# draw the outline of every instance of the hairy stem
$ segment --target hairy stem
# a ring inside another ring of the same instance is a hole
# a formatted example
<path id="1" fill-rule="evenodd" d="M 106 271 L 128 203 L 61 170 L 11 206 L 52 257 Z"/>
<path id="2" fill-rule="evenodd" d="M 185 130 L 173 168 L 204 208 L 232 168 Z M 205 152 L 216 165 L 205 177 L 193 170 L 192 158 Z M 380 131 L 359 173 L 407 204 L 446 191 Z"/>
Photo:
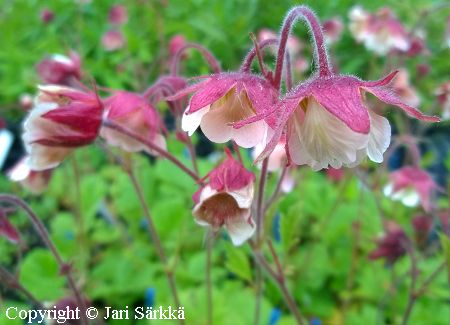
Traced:
<path id="1" fill-rule="evenodd" d="M 276 62 L 274 81 L 274 87 L 278 89 L 280 88 L 287 41 L 293 25 L 299 18 L 305 20 L 308 25 L 315 44 L 315 49 L 314 54 L 316 66 L 318 67 L 320 77 L 326 77 L 332 75 L 331 69 L 328 60 L 327 52 L 322 29 L 319 21 L 315 14 L 306 6 L 297 6 L 290 10 L 285 19 L 280 34 L 280 39 Z"/>
<path id="2" fill-rule="evenodd" d="M 164 264 L 164 269 L 176 306 L 179 307 L 181 306 L 176 285 L 176 283 L 173 271 L 169 269 L 167 257 L 162 246 L 160 238 L 158 234 L 151 215 L 149 207 L 146 202 L 140 185 L 130 167 L 125 169 L 132 183 L 142 208 L 147 224 L 149 232 L 155 248 L 157 254 L 160 260 Z M 180 320 L 179 324 L 184 324 L 184 320 Z"/>
<path id="3" fill-rule="evenodd" d="M 257 50 L 255 46 L 248 52 L 248 53 L 244 59 L 244 60 L 241 66 L 240 71 L 246 73 L 250 72 L 251 66 L 253 62 L 253 61 L 257 55 Z M 278 40 L 276 39 L 268 39 L 259 43 L 259 51 L 262 51 L 265 47 L 270 46 L 272 46 L 278 44 Z"/>
<path id="4" fill-rule="evenodd" d="M 265 188 L 267 176 L 268 168 L 268 158 L 263 160 L 261 170 L 258 189 L 256 211 L 256 240 L 258 245 L 260 245 L 263 232 L 264 224 L 264 212 L 263 205 Z"/>
<path id="5" fill-rule="evenodd" d="M 180 161 L 174 156 L 167 151 L 161 148 L 139 135 L 115 122 L 111 120 L 104 120 L 102 126 L 110 128 L 130 137 L 137 141 L 142 143 L 146 145 L 150 149 L 156 152 L 163 157 L 169 160 L 193 179 L 198 183 L 202 182 L 197 173 L 191 170 L 187 167 Z"/>
<path id="6" fill-rule="evenodd" d="M 30 207 L 21 199 L 11 195 L 7 194 L 0 194 L 0 201 L 6 202 L 13 205 L 17 206 L 24 210 L 37 233 L 55 258 L 57 262 L 60 269 L 60 273 L 66 276 L 67 281 L 73 293 L 77 303 L 83 311 L 81 321 L 83 325 L 87 325 L 88 323 L 85 313 L 86 307 L 85 302 L 80 291 L 77 287 L 73 278 L 72 272 L 71 265 L 64 262 L 61 256 L 55 246 L 51 240 L 49 235 L 45 227 L 41 221 Z"/>
<path id="7" fill-rule="evenodd" d="M 43 307 L 42 303 L 37 300 L 32 294 L 31 292 L 30 292 L 20 284 L 17 278 L 7 270 L 1 266 L 0 267 L 0 282 L 10 287 L 11 288 L 18 290 L 24 294 L 27 298 L 29 300 L 35 305 L 40 308 L 44 308 Z"/>
<path id="8" fill-rule="evenodd" d="M 211 274 L 212 266 L 212 252 L 214 240 L 214 234 L 212 231 L 208 231 L 207 236 L 206 269 L 206 276 L 207 300 L 207 309 L 208 313 L 207 318 L 207 325 L 213 325 L 213 290 Z"/>
<path id="9" fill-rule="evenodd" d="M 407 305 L 402 321 L 402 325 L 408 324 L 409 318 L 412 312 L 415 303 L 418 297 L 416 293 L 416 286 L 418 274 L 417 260 L 411 243 L 409 240 L 405 244 L 407 252 L 410 257 L 411 263 L 411 271 L 410 269 L 411 282 L 409 290 L 409 296 Z"/>
<path id="10" fill-rule="evenodd" d="M 220 64 L 213 54 L 209 50 L 202 46 L 198 44 L 194 43 L 189 43 L 184 46 L 178 50 L 173 59 L 171 67 L 171 75 L 177 76 L 179 72 L 179 64 L 181 60 L 183 53 L 187 50 L 192 48 L 198 50 L 202 55 L 213 71 L 215 73 L 220 73 L 221 71 Z"/>

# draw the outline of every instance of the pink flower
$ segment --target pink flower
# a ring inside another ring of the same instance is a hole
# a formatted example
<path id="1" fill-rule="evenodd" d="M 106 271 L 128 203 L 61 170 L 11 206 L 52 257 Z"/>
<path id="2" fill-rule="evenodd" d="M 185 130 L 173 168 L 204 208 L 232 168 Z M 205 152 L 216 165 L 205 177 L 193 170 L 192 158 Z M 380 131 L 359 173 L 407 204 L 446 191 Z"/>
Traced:
<path id="1" fill-rule="evenodd" d="M 291 55 L 294 56 L 299 53 L 302 48 L 303 48 L 303 45 L 300 40 L 296 37 L 292 35 L 290 35 L 287 41 L 286 47 Z M 258 41 L 261 42 L 270 39 L 277 39 L 278 35 L 273 31 L 269 29 L 264 28 L 259 31 L 257 37 Z M 276 52 L 273 53 L 276 54 Z"/>
<path id="2" fill-rule="evenodd" d="M 29 94 L 25 93 L 21 95 L 19 99 L 19 102 L 22 108 L 26 111 L 27 111 L 32 108 L 33 104 L 33 97 Z"/>
<path id="3" fill-rule="evenodd" d="M 195 91 L 182 119 L 182 129 L 191 136 L 199 126 L 210 141 L 218 143 L 224 143 L 231 140 L 235 141 L 240 147 L 250 148 L 262 142 L 268 131 L 267 121 L 258 121 L 238 129 L 233 128 L 232 123 L 264 113 L 272 107 L 276 100 L 276 91 L 268 82 L 258 76 L 244 73 L 224 73 L 213 75 L 206 80 L 190 87 L 172 97 L 172 100 L 180 97 L 190 92 Z"/>
<path id="4" fill-rule="evenodd" d="M 60 54 L 56 54 L 44 59 L 37 65 L 37 69 L 39 76 L 44 83 L 66 85 L 70 85 L 71 81 L 80 79 L 81 75 L 81 61 L 79 56 L 73 51 L 71 51 L 68 57 Z"/>
<path id="5" fill-rule="evenodd" d="M 401 201 L 405 206 L 414 207 L 420 203 L 426 212 L 430 212 L 432 209 L 432 203 L 431 198 L 434 192 L 439 189 L 439 187 L 427 172 L 417 167 L 409 166 L 405 166 L 391 173 L 389 177 L 390 181 L 383 190 L 384 194 L 394 200 Z"/>
<path id="6" fill-rule="evenodd" d="M 27 162 L 31 170 L 40 171 L 56 167 L 68 155 L 76 148 L 92 143 L 96 138 L 100 128 L 103 109 L 102 104 L 95 93 L 86 93 L 70 88 L 53 85 L 39 87 L 40 92 L 35 100 L 35 105 L 25 121 L 23 139 L 29 158 Z"/>
<path id="7" fill-rule="evenodd" d="M 114 30 L 110 30 L 103 34 L 101 41 L 102 43 L 103 48 L 107 51 L 115 51 L 124 47 L 125 43 L 125 39 L 123 33 L 119 31 Z"/>
<path id="8" fill-rule="evenodd" d="M 419 77 L 423 77 L 427 76 L 430 72 L 431 68 L 429 64 L 425 63 L 421 63 L 416 66 L 416 72 Z"/>
<path id="9" fill-rule="evenodd" d="M 45 191 L 47 187 L 54 169 L 50 169 L 41 171 L 35 171 L 31 170 L 27 163 L 27 158 L 23 158 L 9 170 L 7 174 L 10 180 L 16 182 L 20 182 L 21 185 L 34 194 L 40 194 Z"/>
<path id="10" fill-rule="evenodd" d="M 382 162 L 384 153 L 390 142 L 391 130 L 388 120 L 372 111 L 367 109 L 363 101 L 363 92 L 369 92 L 388 104 L 398 106 L 410 115 L 423 120 L 432 121 L 438 121 L 438 117 L 429 117 L 424 115 L 416 109 L 406 104 L 393 93 L 391 88 L 386 87 L 395 76 L 397 72 L 393 72 L 380 81 L 364 81 L 352 76 L 335 75 L 317 76 L 299 86 L 283 98 L 273 112 L 277 112 L 279 117 L 272 139 L 258 159 L 258 161 L 268 156 L 278 142 L 284 132 L 287 137 L 287 149 L 290 157 L 295 164 L 300 165 L 307 164 L 315 170 L 319 170 L 330 166 L 337 169 L 343 166 L 352 167 L 359 164 L 366 155 L 374 162 Z M 237 128 L 257 120 L 258 116 L 235 124 Z"/>
<path id="11" fill-rule="evenodd" d="M 385 258 L 387 263 L 391 264 L 395 263 L 398 259 L 406 254 L 406 249 L 408 242 L 408 238 L 402 228 L 398 225 L 391 221 L 386 227 L 386 231 L 384 236 L 377 240 L 378 247 L 368 255 L 370 259 L 376 259 Z"/>
<path id="12" fill-rule="evenodd" d="M 50 23 L 54 18 L 54 12 L 50 10 L 47 8 L 46 8 L 42 10 L 40 14 L 41 21 L 46 24 Z"/>
<path id="13" fill-rule="evenodd" d="M 345 176 L 344 169 L 340 168 L 338 169 L 332 168 L 328 168 L 326 171 L 326 175 L 329 180 L 333 182 L 337 182 L 341 181 L 344 177 Z"/>
<path id="14" fill-rule="evenodd" d="M 226 151 L 228 157 L 225 161 L 209 173 L 209 182 L 204 185 L 194 194 L 193 198 L 195 205 L 193 209 L 193 214 L 198 225 L 211 227 L 215 231 L 224 226 L 228 232 L 234 245 L 238 246 L 242 244 L 251 237 L 255 230 L 255 226 L 251 216 L 251 207 L 253 199 L 253 185 L 255 178 L 252 172 L 245 169 L 243 165 L 234 159 L 229 151 Z"/>
<path id="15" fill-rule="evenodd" d="M 177 34 L 172 37 L 169 42 L 169 53 L 171 57 L 175 56 L 180 49 L 184 47 L 187 43 L 185 38 L 183 35 Z M 186 58 L 186 54 L 183 54 L 183 58 Z"/>
<path id="16" fill-rule="evenodd" d="M 6 214 L 0 206 L 0 237 L 4 237 L 13 243 L 18 243 L 20 240 L 20 235 L 16 228 L 10 223 Z"/>
<path id="17" fill-rule="evenodd" d="M 116 25 L 121 25 L 126 23 L 128 19 L 128 15 L 127 10 L 123 5 L 115 5 L 110 8 L 108 19 L 109 23 Z"/>
<path id="18" fill-rule="evenodd" d="M 408 33 L 405 30 L 403 26 L 389 8 L 381 8 L 374 14 L 369 14 L 360 7 L 356 6 L 349 12 L 350 23 L 349 27 L 352 34 L 358 42 L 363 42 L 366 48 L 380 55 L 384 55 L 393 50 L 407 51 L 410 47 L 410 42 Z"/>
<path id="19" fill-rule="evenodd" d="M 325 39 L 327 44 L 331 44 L 337 42 L 341 37 L 344 27 L 342 20 L 340 17 L 333 17 L 323 23 L 323 28 Z"/>
<path id="20" fill-rule="evenodd" d="M 391 85 L 398 97 L 404 101 L 407 105 L 414 106 L 418 106 L 420 103 L 420 99 L 416 91 L 410 84 L 408 71 L 404 69 L 399 69 L 396 77 L 393 81 Z"/>
<path id="21" fill-rule="evenodd" d="M 140 135 L 143 136 L 162 149 L 166 149 L 166 141 L 162 134 L 163 126 L 162 122 L 155 108 L 148 103 L 144 98 L 139 95 L 129 92 L 119 91 L 104 101 L 106 111 L 105 118 L 112 120 Z M 154 156 L 158 154 L 149 149 L 146 145 L 112 129 L 108 128 L 102 128 L 100 134 L 110 145 L 117 146 L 126 151 L 133 152 L 146 151 Z"/>
<path id="22" fill-rule="evenodd" d="M 437 97 L 438 101 L 441 106 L 442 110 L 442 118 L 446 120 L 450 119 L 450 81 L 447 81 L 441 85 L 436 89 L 435 94 Z"/>

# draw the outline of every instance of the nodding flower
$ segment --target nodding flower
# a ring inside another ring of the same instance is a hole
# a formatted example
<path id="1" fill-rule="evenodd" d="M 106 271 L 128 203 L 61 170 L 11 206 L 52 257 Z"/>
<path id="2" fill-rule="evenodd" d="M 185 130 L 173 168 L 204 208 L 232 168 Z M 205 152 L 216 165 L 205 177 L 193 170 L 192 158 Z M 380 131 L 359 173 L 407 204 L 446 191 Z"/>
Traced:
<path id="1" fill-rule="evenodd" d="M 79 80 L 81 77 L 81 61 L 79 56 L 75 51 L 70 51 L 69 56 L 59 54 L 55 54 L 40 61 L 37 66 L 37 71 L 40 78 L 44 83 L 50 84 L 54 84 L 70 86 L 74 80 Z"/>
<path id="2" fill-rule="evenodd" d="M 329 63 L 322 29 L 315 15 L 307 7 L 299 6 L 289 11 L 282 29 L 275 79 L 278 83 L 282 70 L 285 44 L 291 27 L 297 16 L 301 16 L 308 22 L 315 44 L 315 60 L 317 71 L 310 79 L 300 84 L 279 101 L 271 112 L 234 123 L 234 127 L 239 129 L 261 119 L 276 115 L 277 121 L 272 133 L 272 138 L 256 161 L 264 159 L 273 151 L 282 136 L 286 135 L 287 156 L 297 165 L 309 165 L 315 170 L 331 167 L 336 168 L 357 166 L 367 155 L 373 162 L 383 162 L 383 154 L 390 144 L 391 128 L 388 120 L 368 108 L 365 102 L 365 94 L 370 93 L 387 104 L 397 106 L 411 116 L 426 121 L 439 121 L 439 118 L 425 115 L 399 98 L 389 85 L 396 75 L 396 71 L 377 81 L 365 81 L 353 76 L 334 74 Z"/>
<path id="3" fill-rule="evenodd" d="M 405 205 L 411 207 L 419 206 L 419 202 L 427 213 L 433 209 L 431 197 L 440 188 L 426 171 L 417 167 L 411 166 L 405 166 L 391 173 L 389 177 L 390 181 L 383 189 L 384 194 L 394 200 L 400 201 Z"/>
<path id="4" fill-rule="evenodd" d="M 386 260 L 387 264 L 391 265 L 395 263 L 398 259 L 405 255 L 407 251 L 407 245 L 409 244 L 409 240 L 406 234 L 402 228 L 397 224 L 393 222 L 389 222 L 386 226 L 385 234 L 377 240 L 377 248 L 369 254 L 369 258 L 373 260 L 383 258 Z"/>
<path id="5" fill-rule="evenodd" d="M 163 123 L 156 109 L 143 97 L 134 93 L 121 91 L 108 98 L 104 101 L 105 107 L 105 114 L 104 118 L 111 120 L 141 135 L 162 149 L 166 150 L 166 142 L 163 134 L 164 128 Z M 153 155 L 157 155 L 157 153 L 150 149 L 144 144 L 130 137 L 110 128 L 102 128 L 100 134 L 105 139 L 109 145 L 117 146 L 126 151 L 132 152 L 145 151 Z"/>
<path id="6" fill-rule="evenodd" d="M 229 151 L 226 151 L 227 155 L 227 159 L 208 174 L 208 181 L 194 194 L 193 198 L 195 205 L 193 209 L 193 213 L 195 220 L 199 225 L 211 227 L 214 231 L 218 231 L 222 226 L 225 227 L 234 245 L 238 246 L 242 244 L 252 236 L 255 230 L 255 225 L 251 217 L 251 207 L 253 200 L 255 175 L 244 168 L 242 164 L 234 159 Z"/>
<path id="7" fill-rule="evenodd" d="M 56 167 L 76 148 L 90 144 L 96 139 L 101 125 L 103 110 L 103 105 L 95 92 L 84 92 L 71 88 L 54 85 L 39 86 L 39 93 L 35 99 L 34 107 L 30 112 L 24 123 L 23 139 L 28 156 L 27 163 L 32 170 L 40 171 Z"/>
<path id="8" fill-rule="evenodd" d="M 191 92 L 195 92 L 182 118 L 182 129 L 191 136 L 199 126 L 209 140 L 216 143 L 224 143 L 231 140 L 235 141 L 238 145 L 244 148 L 251 148 L 264 140 L 268 131 L 268 121 L 261 120 L 238 129 L 233 128 L 233 123 L 264 113 L 271 109 L 277 99 L 277 93 L 271 84 L 261 77 L 248 73 L 219 73 L 211 76 L 204 81 L 189 87 L 175 95 L 171 99 L 179 98 Z"/>
<path id="9" fill-rule="evenodd" d="M 409 50 L 410 46 L 410 38 L 404 27 L 389 8 L 381 8 L 374 14 L 368 13 L 362 8 L 360 6 L 356 6 L 349 12 L 350 23 L 349 27 L 352 34 L 358 42 L 363 42 L 366 48 L 380 55 L 385 55 L 394 50 L 405 52 Z"/>
<path id="10" fill-rule="evenodd" d="M 18 182 L 25 188 L 34 194 L 40 194 L 45 191 L 48 185 L 52 174 L 54 169 L 49 169 L 41 171 L 35 171 L 30 168 L 27 163 L 27 157 L 24 157 L 10 169 L 7 173 L 9 179 L 14 182 Z"/>

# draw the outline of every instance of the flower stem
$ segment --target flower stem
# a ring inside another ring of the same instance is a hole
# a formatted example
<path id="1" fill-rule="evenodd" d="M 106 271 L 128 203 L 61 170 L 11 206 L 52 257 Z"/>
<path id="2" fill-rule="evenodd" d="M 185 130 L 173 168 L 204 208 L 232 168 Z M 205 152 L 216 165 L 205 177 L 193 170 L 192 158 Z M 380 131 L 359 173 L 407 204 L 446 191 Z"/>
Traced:
<path id="1" fill-rule="evenodd" d="M 221 71 L 220 64 L 213 54 L 209 50 L 202 46 L 198 44 L 194 43 L 188 43 L 178 50 L 173 59 L 171 67 L 171 75 L 177 76 L 179 72 L 179 65 L 182 56 L 185 51 L 192 48 L 197 49 L 203 56 L 207 62 L 210 66 L 214 73 L 220 73 Z"/>
<path id="2" fill-rule="evenodd" d="M 280 88 L 287 41 L 293 25 L 297 19 L 302 18 L 308 25 L 315 44 L 315 52 L 314 50 L 315 63 L 318 68 L 320 77 L 326 77 L 332 75 L 323 34 L 321 25 L 315 14 L 307 6 L 297 6 L 290 10 L 285 19 L 280 34 L 280 39 L 276 62 L 274 81 L 274 85 L 276 89 Z"/>
<path id="3" fill-rule="evenodd" d="M 251 66 L 253 62 L 253 61 L 257 55 L 257 51 L 255 45 L 248 53 L 245 58 L 241 66 L 240 71 L 246 73 L 250 72 Z M 278 41 L 277 39 L 268 39 L 259 43 L 259 51 L 262 51 L 265 47 L 273 45 L 277 45 Z"/>
<path id="4" fill-rule="evenodd" d="M 256 239 L 258 246 L 260 245 L 263 232 L 264 222 L 264 211 L 263 206 L 265 187 L 267 177 L 268 165 L 268 158 L 265 158 L 262 163 L 262 165 L 259 183 L 258 192 L 256 211 Z"/>
<path id="5" fill-rule="evenodd" d="M 103 126 L 110 128 L 130 137 L 137 141 L 138 141 L 144 144 L 150 149 L 156 152 L 163 157 L 170 161 L 192 178 L 198 183 L 202 182 L 197 173 L 191 170 L 187 167 L 179 160 L 174 156 L 167 151 L 161 148 L 125 127 L 124 127 L 117 123 L 111 120 L 103 120 Z"/>
<path id="6" fill-rule="evenodd" d="M 207 325 L 213 325 L 213 290 L 211 274 L 212 266 L 212 252 L 214 240 L 214 234 L 212 231 L 208 231 L 207 236 L 207 241 L 206 264 L 206 276 L 207 300 Z"/>
<path id="7" fill-rule="evenodd" d="M 31 208 L 24 201 L 17 197 L 11 195 L 5 194 L 0 194 L 0 201 L 6 202 L 19 207 L 25 211 L 37 233 L 55 258 L 57 262 L 60 269 L 60 273 L 66 276 L 67 281 L 73 293 L 77 303 L 83 311 L 81 321 L 83 325 L 87 325 L 88 323 L 85 312 L 86 308 L 84 300 L 80 291 L 77 287 L 73 278 L 72 273 L 71 265 L 64 262 L 62 258 L 51 240 L 46 228 Z"/>
<path id="8" fill-rule="evenodd" d="M 1 283 L 3 283 L 8 286 L 21 292 L 35 305 L 40 308 L 44 308 L 43 307 L 42 303 L 37 300 L 29 291 L 20 284 L 16 277 L 7 270 L 1 266 L 0 267 L 0 277 Z"/>
<path id="9" fill-rule="evenodd" d="M 265 206 L 264 210 L 267 211 L 272 204 L 274 203 L 278 196 L 280 192 L 282 183 L 286 176 L 288 168 L 287 166 L 284 166 L 279 177 L 276 187 L 272 195 L 268 200 Z"/>
<path id="10" fill-rule="evenodd" d="M 145 218 L 147 222 L 149 232 L 155 248 L 157 254 L 160 260 L 163 264 L 165 273 L 167 277 L 174 301 L 177 307 L 181 307 L 180 301 L 178 295 L 175 278 L 173 271 L 169 268 L 168 264 L 168 260 L 163 248 L 161 242 L 160 238 L 158 234 L 151 215 L 150 212 L 149 207 L 146 202 L 140 185 L 131 169 L 124 166 L 124 168 L 128 175 L 132 183 L 139 200 L 144 213 Z M 180 319 L 180 324 L 184 324 L 184 320 Z"/>
<path id="11" fill-rule="evenodd" d="M 416 291 L 416 286 L 418 274 L 417 260 L 415 255 L 413 249 L 411 242 L 409 240 L 405 243 L 406 249 L 410 257 L 411 263 L 411 268 L 410 272 L 411 278 L 411 282 L 409 290 L 409 295 L 408 302 L 402 321 L 402 325 L 408 324 L 409 318 L 412 312 L 415 303 L 418 297 Z"/>

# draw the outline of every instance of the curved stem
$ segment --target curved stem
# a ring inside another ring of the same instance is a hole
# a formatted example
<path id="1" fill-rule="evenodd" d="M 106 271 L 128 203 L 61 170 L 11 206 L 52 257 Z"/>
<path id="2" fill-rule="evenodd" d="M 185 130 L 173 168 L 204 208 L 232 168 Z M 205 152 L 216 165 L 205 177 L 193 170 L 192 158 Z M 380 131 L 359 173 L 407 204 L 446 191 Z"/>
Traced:
<path id="1" fill-rule="evenodd" d="M 51 240 L 46 228 L 31 208 L 21 199 L 11 195 L 7 194 L 0 194 L 0 201 L 6 202 L 19 207 L 25 211 L 30 221 L 38 234 L 44 243 L 51 252 L 55 258 L 57 262 L 60 269 L 60 273 L 66 276 L 69 285 L 75 297 L 77 303 L 83 311 L 81 320 L 83 324 L 88 324 L 85 312 L 86 308 L 84 300 L 82 297 L 82 295 L 77 287 L 73 278 L 72 273 L 71 266 L 64 262 L 62 258 Z"/>
<path id="2" fill-rule="evenodd" d="M 144 144 L 151 150 L 156 152 L 163 157 L 169 160 L 183 171 L 198 183 L 202 182 L 200 178 L 195 172 L 191 170 L 187 167 L 180 161 L 174 156 L 167 151 L 161 148 L 125 127 L 124 127 L 117 123 L 111 120 L 103 120 L 103 126 L 107 127 L 119 132 L 132 138 L 135 140 Z"/>
<path id="3" fill-rule="evenodd" d="M 402 325 L 408 324 L 409 318 L 412 312 L 415 303 L 418 297 L 416 293 L 416 286 L 418 274 L 417 260 L 413 250 L 413 248 L 409 240 L 405 243 L 406 249 L 410 257 L 411 263 L 411 268 L 410 272 L 411 278 L 411 282 L 409 291 L 409 295 L 408 302 L 402 321 Z"/>
<path id="4" fill-rule="evenodd" d="M 163 248 L 161 242 L 160 238 L 158 234 L 151 215 L 150 212 L 149 207 L 146 202 L 140 185 L 131 169 L 132 168 L 124 168 L 128 175 L 132 183 L 139 200 L 144 213 L 145 218 L 147 222 L 149 232 L 154 245 L 156 251 L 160 260 L 164 266 L 164 270 L 166 274 L 171 291 L 177 308 L 181 306 L 177 290 L 175 278 L 172 270 L 168 268 L 168 260 Z M 180 319 L 180 324 L 184 324 L 184 320 Z"/>
<path id="5" fill-rule="evenodd" d="M 181 60 L 182 54 L 188 49 L 194 48 L 198 50 L 203 56 L 212 69 L 214 73 L 220 73 L 221 71 L 220 64 L 213 54 L 209 50 L 202 46 L 198 44 L 194 43 L 188 43 L 177 51 L 172 62 L 171 69 L 171 75 L 177 76 L 179 72 L 179 64 Z"/>
<path id="6" fill-rule="evenodd" d="M 241 66 L 240 71 L 246 73 L 250 72 L 251 66 L 253 62 L 253 61 L 257 55 L 257 51 L 255 47 L 253 47 L 248 53 L 243 61 L 242 65 Z M 259 43 L 259 49 L 260 51 L 264 49 L 265 47 L 274 45 L 278 44 L 278 40 L 276 39 L 268 39 Z"/>
<path id="7" fill-rule="evenodd" d="M 332 75 L 332 73 L 328 59 L 326 47 L 322 30 L 322 28 L 316 15 L 306 6 L 297 6 L 290 10 L 285 19 L 280 34 L 280 39 L 277 57 L 274 80 L 274 86 L 278 89 L 280 88 L 287 41 L 293 25 L 297 19 L 302 18 L 308 25 L 315 44 L 315 50 L 314 55 L 316 66 L 318 67 L 320 76 L 324 77 Z"/>

